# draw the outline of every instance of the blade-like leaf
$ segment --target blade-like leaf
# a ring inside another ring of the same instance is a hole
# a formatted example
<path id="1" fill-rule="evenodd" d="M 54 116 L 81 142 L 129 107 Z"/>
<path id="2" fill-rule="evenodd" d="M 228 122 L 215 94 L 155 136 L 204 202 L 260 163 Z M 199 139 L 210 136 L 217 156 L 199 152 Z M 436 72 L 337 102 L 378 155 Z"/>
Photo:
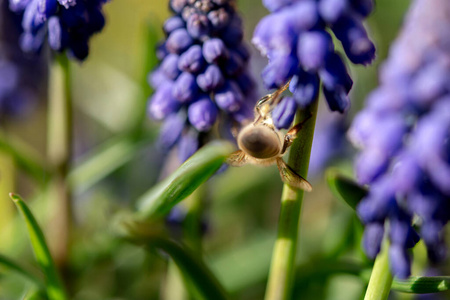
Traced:
<path id="1" fill-rule="evenodd" d="M 0 254 L 0 266 L 6 267 L 8 269 L 13 271 L 34 283 L 35 284 L 39 287 L 42 288 L 44 287 L 44 284 L 36 273 L 27 267 L 22 266 L 21 264 L 5 256 Z"/>
<path id="2" fill-rule="evenodd" d="M 368 191 L 366 188 L 362 187 L 350 178 L 345 176 L 341 175 L 338 170 L 333 169 L 329 169 L 326 173 L 326 179 L 329 186 L 334 196 L 348 204 L 351 208 L 356 209 L 356 207 L 363 198 L 368 195 Z"/>
<path id="3" fill-rule="evenodd" d="M 22 170 L 32 177 L 38 182 L 45 182 L 45 179 L 48 178 L 51 172 L 49 167 L 41 162 L 45 161 L 35 150 L 16 137 L 10 135 L 6 136 L 6 135 L 0 132 L 0 149 L 10 154 L 15 161 Z"/>
<path id="4" fill-rule="evenodd" d="M 146 219 L 153 217 L 161 217 L 168 213 L 175 205 L 188 196 L 199 186 L 214 174 L 221 166 L 229 154 L 234 151 L 234 147 L 231 143 L 223 141 L 217 141 L 205 146 L 198 151 L 173 173 L 143 195 L 138 201 L 138 211 L 137 216 Z"/>
<path id="5" fill-rule="evenodd" d="M 67 299 L 62 283 L 59 277 L 54 263 L 45 240 L 44 235 L 32 213 L 20 196 L 11 193 L 10 196 L 13 201 L 25 220 L 27 227 L 31 243 L 36 259 L 44 274 L 47 293 L 50 300 L 62 300 Z"/>
<path id="6" fill-rule="evenodd" d="M 23 300 L 44 300 L 48 299 L 45 294 L 40 290 L 36 290 L 32 289 L 27 292 L 27 293 L 23 298 Z"/>
<path id="7" fill-rule="evenodd" d="M 95 184 L 132 159 L 138 150 L 142 148 L 147 143 L 144 141 L 138 142 L 126 137 L 119 137 L 107 142 L 86 156 L 88 157 L 69 174 L 69 184 L 79 192 L 84 191 L 91 187 Z"/>
<path id="8" fill-rule="evenodd" d="M 392 287 L 392 289 L 400 292 L 409 293 L 421 294 L 432 293 L 447 291 L 450 289 L 450 276 L 443 276 L 441 277 L 411 277 L 405 280 L 394 280 Z"/>
<path id="9" fill-rule="evenodd" d="M 224 300 L 228 298 L 224 289 L 216 278 L 203 261 L 199 259 L 197 255 L 187 248 L 180 245 L 166 238 L 155 236 L 147 236 L 147 237 L 132 241 L 139 244 L 144 245 L 150 249 L 156 248 L 163 251 L 171 257 L 187 281 L 193 285 L 198 293 L 206 300 L 212 299 L 217 300 Z"/>

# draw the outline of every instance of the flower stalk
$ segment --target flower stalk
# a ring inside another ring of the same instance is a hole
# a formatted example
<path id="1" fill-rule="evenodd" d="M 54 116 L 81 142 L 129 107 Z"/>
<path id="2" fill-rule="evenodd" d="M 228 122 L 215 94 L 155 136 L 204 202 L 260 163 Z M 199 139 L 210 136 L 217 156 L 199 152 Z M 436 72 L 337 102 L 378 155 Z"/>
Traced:
<path id="1" fill-rule="evenodd" d="M 378 255 L 375 261 L 374 265 L 366 292 L 364 300 L 384 300 L 388 298 L 391 287 L 393 281 L 393 277 L 389 268 L 388 242 L 385 240 L 384 246 L 382 250 Z"/>
<path id="2" fill-rule="evenodd" d="M 53 199 L 54 214 L 52 222 L 53 238 L 49 239 L 54 242 L 52 249 L 52 253 L 58 267 L 63 271 L 67 265 L 71 235 L 72 213 L 72 195 L 67 181 L 67 177 L 70 169 L 70 163 L 72 151 L 73 132 L 72 119 L 72 102 L 71 89 L 70 66 L 69 61 L 65 53 L 57 56 L 52 67 L 49 83 L 48 133 L 48 158 L 55 171 L 50 187 L 50 195 L 49 199 Z"/>
<path id="3" fill-rule="evenodd" d="M 286 184 L 283 189 L 281 200 L 281 208 L 278 226 L 278 233 L 273 252 L 265 300 L 285 300 L 290 299 L 294 277 L 295 258 L 298 238 L 298 228 L 304 191 L 296 189 Z M 297 112 L 295 120 L 295 124 L 299 123 L 308 118 L 310 118 L 304 125 L 298 136 L 291 147 L 288 163 L 298 174 L 305 178 L 307 177 L 308 170 L 317 112 L 318 100 L 317 98 L 308 107 Z"/>

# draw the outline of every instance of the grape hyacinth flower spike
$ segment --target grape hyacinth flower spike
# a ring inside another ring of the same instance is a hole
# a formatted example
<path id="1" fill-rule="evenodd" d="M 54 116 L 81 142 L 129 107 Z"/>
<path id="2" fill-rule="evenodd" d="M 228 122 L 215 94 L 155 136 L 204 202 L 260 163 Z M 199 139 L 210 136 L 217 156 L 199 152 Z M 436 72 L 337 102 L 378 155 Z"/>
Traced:
<path id="1" fill-rule="evenodd" d="M 7 0 L 0 0 L 0 118 L 11 116 L 17 116 L 26 113 L 44 90 L 46 78 L 46 63 L 44 56 L 36 57 L 26 57 L 18 47 L 19 37 L 21 33 L 20 18 L 8 9 L 8 5 Z"/>
<path id="2" fill-rule="evenodd" d="M 268 89 L 277 88 L 283 85 L 291 78 L 290 89 L 297 104 L 301 108 L 308 106 L 318 96 L 320 83 L 322 80 L 322 89 L 330 109 L 334 111 L 345 112 L 349 107 L 350 103 L 348 95 L 353 83 L 348 73 L 342 56 L 335 52 L 332 38 L 327 29 L 330 29 L 341 43 L 349 60 L 354 63 L 366 65 L 371 63 L 375 56 L 375 48 L 361 22 L 373 10 L 373 1 L 327 0 L 282 1 L 278 0 L 264 0 L 264 4 L 272 13 L 262 19 L 256 27 L 252 41 L 262 54 L 268 57 L 269 62 L 262 73 L 263 82 Z M 295 109 L 291 109 L 290 114 L 295 115 Z"/>
<path id="3" fill-rule="evenodd" d="M 157 56 L 161 61 L 159 65 L 149 76 L 149 83 L 155 90 L 148 104 L 148 113 L 151 118 L 163 123 L 160 133 L 159 143 L 165 151 L 176 146 L 179 159 L 182 163 L 188 158 L 207 140 L 213 127 L 221 117 L 225 127 L 235 126 L 252 117 L 252 108 L 254 101 L 252 95 L 254 84 L 247 71 L 249 53 L 243 41 L 242 21 L 236 12 L 234 1 L 202 0 L 190 1 L 170 0 L 170 7 L 174 14 L 162 26 L 167 37 L 157 49 Z"/>
<path id="4" fill-rule="evenodd" d="M 370 185 L 370 193 L 360 204 L 358 208 L 359 216 L 366 225 L 364 237 L 364 246 L 367 254 L 372 257 L 378 254 L 387 224 L 390 247 L 389 251 L 391 266 L 394 275 L 404 278 L 410 275 L 410 259 L 407 249 L 413 247 L 420 237 L 426 244 L 430 260 L 435 262 L 444 260 L 446 252 L 443 230 L 450 218 L 450 149 L 449 145 L 450 131 L 450 36 L 447 31 L 450 26 L 450 2 L 446 0 L 414 0 L 405 21 L 402 32 L 390 49 L 389 57 L 382 67 L 380 74 L 380 86 L 369 95 L 365 109 L 357 115 L 348 133 L 349 139 L 362 150 L 355 164 L 357 176 L 360 183 Z M 414 216 L 418 220 L 415 224 L 419 229 L 419 236 L 412 227 Z"/>
<path id="5" fill-rule="evenodd" d="M 20 43 L 22 50 L 26 52 L 36 53 L 42 48 L 46 37 L 50 47 L 54 50 L 60 52 L 68 50 L 70 55 L 79 60 L 83 60 L 89 55 L 89 40 L 92 35 L 102 30 L 105 24 L 105 20 L 102 10 L 103 4 L 108 0 L 49 0 L 45 1 L 37 0 L 10 0 L 10 9 L 15 12 L 23 14 L 22 22 L 23 32 Z"/>

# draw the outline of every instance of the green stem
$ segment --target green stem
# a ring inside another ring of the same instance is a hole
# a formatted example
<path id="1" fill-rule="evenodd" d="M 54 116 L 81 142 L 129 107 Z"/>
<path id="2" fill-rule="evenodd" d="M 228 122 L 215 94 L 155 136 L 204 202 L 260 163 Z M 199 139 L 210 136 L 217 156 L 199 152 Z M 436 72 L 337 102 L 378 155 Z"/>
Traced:
<path id="1" fill-rule="evenodd" d="M 71 237 L 72 214 L 71 199 L 71 192 L 67 180 L 70 167 L 70 163 L 72 151 L 73 132 L 72 123 L 72 104 L 71 89 L 70 66 L 69 61 L 65 53 L 57 56 L 53 66 L 49 83 L 48 132 L 48 157 L 55 171 L 51 184 L 51 192 L 50 199 L 55 199 L 54 207 L 55 213 L 52 223 L 53 236 L 50 240 L 56 242 L 52 246 L 53 253 L 56 263 L 61 270 L 65 270 L 68 264 L 69 248 Z"/>
<path id="2" fill-rule="evenodd" d="M 389 267 L 388 248 L 388 243 L 389 242 L 385 241 L 382 251 L 378 255 L 375 261 L 374 265 L 366 292 L 364 300 L 384 300 L 388 298 L 390 290 L 392 285 L 393 279 Z"/>
<path id="3" fill-rule="evenodd" d="M 302 200 L 304 192 L 285 184 L 283 190 L 281 201 L 281 208 L 279 220 L 277 239 L 274 247 L 267 288 L 265 298 L 267 300 L 285 300 L 289 299 L 292 292 L 292 285 L 294 277 L 295 258 L 298 235 L 298 230 Z M 288 163 L 298 174 L 305 178 L 307 177 L 309 162 L 317 112 L 317 99 L 306 109 L 298 111 L 295 121 L 296 124 L 310 117 L 310 120 L 305 123 L 297 138 L 294 142 L 291 147 Z"/>
<path id="4" fill-rule="evenodd" d="M 186 209 L 186 215 L 183 224 L 183 238 L 186 246 L 196 253 L 198 257 L 201 257 L 202 247 L 201 217 L 202 215 L 203 203 L 204 187 L 201 186 L 191 194 L 184 202 L 178 205 L 183 205 L 182 209 Z M 195 291 L 192 287 L 192 282 L 187 278 L 183 278 L 177 266 L 170 260 L 168 267 L 167 278 L 164 289 L 165 291 L 165 299 L 196 299 Z"/>

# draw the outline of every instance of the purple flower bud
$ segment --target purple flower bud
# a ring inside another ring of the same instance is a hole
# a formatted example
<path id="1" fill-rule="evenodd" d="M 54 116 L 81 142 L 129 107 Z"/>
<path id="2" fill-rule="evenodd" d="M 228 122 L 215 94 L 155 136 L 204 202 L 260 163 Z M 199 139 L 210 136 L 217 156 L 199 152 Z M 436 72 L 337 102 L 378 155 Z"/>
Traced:
<path id="1" fill-rule="evenodd" d="M 42 13 L 38 11 L 38 6 L 39 2 L 37 1 L 32 1 L 26 8 L 23 17 L 22 22 L 22 26 L 24 30 L 33 34 L 36 34 L 38 30 L 40 30 L 45 23 L 46 19 L 45 13 Z"/>
<path id="2" fill-rule="evenodd" d="M 382 242 L 384 235 L 384 227 L 383 223 L 373 222 L 375 223 L 369 223 L 365 228 L 363 238 L 363 246 L 366 253 L 369 258 L 373 259 L 377 256 L 380 251 Z"/>
<path id="3" fill-rule="evenodd" d="M 244 124 L 254 118 L 254 112 L 253 108 L 246 104 L 248 103 L 243 103 L 238 111 L 232 113 L 232 118 L 240 124 Z"/>
<path id="4" fill-rule="evenodd" d="M 192 129 L 182 134 L 178 146 L 178 159 L 182 162 L 186 161 L 189 157 L 190 157 L 198 150 L 199 146 L 199 138 L 198 133 L 196 130 Z"/>
<path id="5" fill-rule="evenodd" d="M 156 56 L 160 61 L 164 59 L 169 53 L 165 46 L 165 42 L 161 42 L 157 44 L 156 51 Z"/>
<path id="6" fill-rule="evenodd" d="M 44 16 L 45 16 L 45 20 L 46 19 L 55 14 L 57 10 L 57 4 L 58 4 L 57 0 L 40 0 L 42 1 L 38 1 L 37 8 L 38 12 Z"/>
<path id="7" fill-rule="evenodd" d="M 90 37 L 95 33 L 100 31 L 105 26 L 105 19 L 102 12 L 102 6 L 107 1 L 101 0 L 82 1 L 66 0 L 31 0 L 25 1 L 10 0 L 10 5 L 12 9 L 18 9 L 18 12 L 24 11 L 22 22 L 23 33 L 20 44 L 23 51 L 36 53 L 41 50 L 48 30 L 49 36 L 49 41 L 51 48 L 60 52 L 66 50 L 69 56 L 82 60 L 86 58 L 89 52 L 88 42 Z"/>
<path id="8" fill-rule="evenodd" d="M 200 72 L 203 67 L 204 67 L 205 63 L 202 53 L 202 49 L 200 45 L 192 45 L 187 51 L 182 54 L 181 55 L 178 61 L 178 68 L 183 71 L 194 73 Z"/>
<path id="9" fill-rule="evenodd" d="M 193 38 L 203 40 L 207 38 L 209 34 L 210 30 L 210 26 L 209 21 L 206 15 L 194 13 L 195 14 L 190 15 L 188 19 L 187 20 L 187 30 L 188 32 Z"/>
<path id="10" fill-rule="evenodd" d="M 197 83 L 200 88 L 204 91 L 206 92 L 210 92 L 215 90 L 219 88 L 224 84 L 225 80 L 221 71 L 217 65 L 211 64 L 206 68 L 205 72 L 197 76 Z"/>
<path id="11" fill-rule="evenodd" d="M 225 85 L 221 88 L 215 93 L 215 101 L 218 106 L 222 109 L 228 112 L 235 112 L 239 110 L 242 104 L 243 100 L 243 96 L 240 90 L 238 85 L 233 81 L 226 81 Z"/>
<path id="12" fill-rule="evenodd" d="M 365 110 L 356 115 L 353 121 L 352 125 L 349 130 L 347 135 L 350 141 L 357 147 L 363 149 L 368 142 L 368 140 L 373 132 L 377 130 L 377 125 L 380 120 L 380 116 L 371 111 Z"/>
<path id="13" fill-rule="evenodd" d="M 59 17 L 53 16 L 48 21 L 48 38 L 49 44 L 52 49 L 56 51 L 59 51 L 66 47 L 67 40 L 67 36 L 61 27 L 61 25 L 59 21 Z"/>
<path id="14" fill-rule="evenodd" d="M 166 20 L 163 26 L 163 29 L 165 33 L 169 35 L 171 33 L 175 30 L 182 28 L 185 26 L 185 22 L 178 16 L 172 16 Z"/>
<path id="15" fill-rule="evenodd" d="M 410 231 L 414 230 L 410 226 L 411 221 L 411 217 L 407 216 L 400 210 L 394 216 L 390 218 L 389 227 L 389 235 L 391 243 L 402 246 L 404 248 L 406 248 L 406 245 L 413 242 L 407 239 L 412 237 Z"/>
<path id="16" fill-rule="evenodd" d="M 387 170 L 389 161 L 386 153 L 378 149 L 374 148 L 369 148 L 361 152 L 357 158 L 355 165 L 356 167 L 356 174 L 359 182 L 363 184 L 367 184 L 372 182 L 379 176 Z"/>
<path id="17" fill-rule="evenodd" d="M 295 4 L 263 18 L 258 24 L 255 30 L 252 41 L 262 54 L 269 56 L 269 60 L 273 56 L 291 55 L 294 51 L 297 39 L 296 37 L 300 31 L 305 31 L 315 27 L 319 19 L 317 8 L 317 4 L 315 1 L 305 0 Z"/>
<path id="18" fill-rule="evenodd" d="M 272 117 L 275 127 L 279 129 L 286 129 L 290 128 L 295 116 L 297 109 L 297 105 L 295 101 L 292 97 L 286 97 L 272 110 Z"/>
<path id="19" fill-rule="evenodd" d="M 186 103 L 194 99 L 198 92 L 198 88 L 195 77 L 192 73 L 184 72 L 183 71 L 177 79 L 174 84 L 172 94 L 178 101 L 182 103 Z"/>
<path id="20" fill-rule="evenodd" d="M 179 111 L 181 112 L 171 114 L 166 117 L 161 127 L 159 136 L 158 141 L 158 145 L 160 145 L 164 150 L 168 150 L 172 148 L 176 143 L 179 139 L 186 124 L 186 113 L 183 111 Z"/>
<path id="21" fill-rule="evenodd" d="M 327 22 L 332 24 L 339 20 L 344 14 L 348 9 L 349 1 L 350 0 L 320 0 L 319 3 L 319 8 L 320 16 Z"/>
<path id="22" fill-rule="evenodd" d="M 398 245 L 392 245 L 389 249 L 389 259 L 391 268 L 393 272 L 393 275 L 401 279 L 406 279 L 411 273 L 410 263 L 410 258 L 407 252 L 402 246 Z"/>
<path id="23" fill-rule="evenodd" d="M 208 63 L 213 63 L 228 57 L 228 50 L 222 40 L 217 38 L 212 38 L 212 39 L 205 41 L 203 45 L 202 52 L 205 59 Z"/>
<path id="24" fill-rule="evenodd" d="M 241 72 L 245 65 L 244 61 L 242 59 L 239 54 L 234 51 L 230 51 L 228 59 L 222 63 L 224 69 L 226 74 L 227 75 L 231 77 L 235 76 Z"/>
<path id="25" fill-rule="evenodd" d="M 373 184 L 371 189 L 369 195 L 361 201 L 357 207 L 357 213 L 360 218 L 364 223 L 383 222 L 387 215 L 398 207 L 395 200 L 395 192 L 394 187 L 389 176 L 385 176 L 380 178 Z"/>
<path id="26" fill-rule="evenodd" d="M 375 46 L 368 37 L 361 20 L 355 16 L 347 15 L 345 17 L 341 17 L 332 27 L 333 31 L 338 39 L 342 42 L 343 47 L 348 57 L 353 63 L 366 65 L 371 63 L 375 57 Z"/>
<path id="27" fill-rule="evenodd" d="M 334 47 L 331 36 L 327 32 L 323 31 L 312 31 L 310 32 L 306 32 L 300 35 L 298 42 L 297 49 L 297 54 L 299 59 L 302 66 L 305 70 L 312 70 L 316 71 L 320 68 L 324 67 L 327 56 L 334 51 Z"/>
<path id="28" fill-rule="evenodd" d="M 367 99 L 367 105 L 373 112 L 382 113 L 386 113 L 394 111 L 399 111 L 403 109 L 408 105 L 408 101 L 409 97 L 408 94 L 408 90 L 403 86 L 395 85 L 397 86 L 384 86 L 379 88 L 375 90 L 370 93 Z"/>
<path id="29" fill-rule="evenodd" d="M 190 105 L 188 109 L 188 117 L 190 122 L 198 131 L 203 132 L 208 131 L 214 124 L 218 116 L 218 110 L 215 104 L 211 100 L 208 96 L 204 96 Z"/>
<path id="30" fill-rule="evenodd" d="M 242 22 L 238 17 L 234 17 L 230 22 L 227 27 L 223 29 L 220 35 L 225 44 L 230 47 L 235 47 L 239 45 L 242 41 L 243 39 L 243 35 Z"/>
<path id="31" fill-rule="evenodd" d="M 346 112 L 349 109 L 350 105 L 350 100 L 347 94 L 347 91 L 341 86 L 337 86 L 334 90 L 330 90 L 323 86 L 323 91 L 330 110 L 335 111 L 342 113 Z"/>
<path id="32" fill-rule="evenodd" d="M 269 11 L 274 12 L 286 6 L 290 5 L 294 2 L 296 2 L 293 0 L 263 0 L 263 4 Z"/>
<path id="33" fill-rule="evenodd" d="M 392 172 L 392 176 L 393 180 L 398 192 L 404 195 L 413 191 L 413 190 L 418 183 L 418 181 L 422 174 L 415 158 L 411 153 L 406 153 L 406 152 L 399 155 L 398 159 L 393 166 Z"/>
<path id="34" fill-rule="evenodd" d="M 173 31 L 168 37 L 166 43 L 166 47 L 169 52 L 178 54 L 184 51 L 188 48 L 193 44 L 193 40 L 191 36 L 189 34 L 186 29 L 181 28 Z"/>
<path id="35" fill-rule="evenodd" d="M 174 54 L 171 53 L 165 57 L 161 64 L 160 69 L 166 76 L 168 78 L 172 80 L 175 80 L 178 76 L 180 74 L 180 70 L 178 69 L 179 57 L 178 55 Z"/>
<path id="36" fill-rule="evenodd" d="M 170 0 L 169 4 L 171 9 L 175 12 L 177 13 L 181 13 L 182 9 L 188 4 L 188 0 Z"/>
<path id="37" fill-rule="evenodd" d="M 354 10 L 361 15 L 361 16 L 366 17 L 372 12 L 375 4 L 374 5 L 374 0 L 351 0 L 350 2 L 352 6 L 353 10 Z"/>
<path id="38" fill-rule="evenodd" d="M 352 86 L 353 82 L 348 73 L 344 63 L 340 56 L 336 53 L 332 53 L 327 57 L 325 67 L 319 71 L 320 78 L 323 82 L 323 86 L 329 91 L 337 90 L 337 87 L 344 87 L 346 92 L 349 92 Z"/>
<path id="39" fill-rule="evenodd" d="M 214 10 L 209 12 L 207 16 L 211 24 L 215 30 L 221 29 L 225 27 L 229 24 L 230 19 L 230 15 L 224 8 L 220 8 L 216 10 Z"/>
<path id="40" fill-rule="evenodd" d="M 297 69 L 298 63 L 297 59 L 293 56 L 278 56 L 269 62 L 262 72 L 262 74 L 264 85 L 267 89 L 271 89 L 280 87 L 284 85 L 295 72 Z"/>
<path id="41" fill-rule="evenodd" d="M 173 113 L 177 111 L 180 107 L 180 102 L 173 98 L 172 93 L 173 85 L 168 83 L 167 83 L 159 87 L 151 98 L 148 106 L 148 110 L 149 116 L 155 120 L 161 120 Z"/>
<path id="42" fill-rule="evenodd" d="M 293 94 L 294 99 L 301 108 L 305 107 L 312 103 L 314 99 L 318 96 L 320 82 L 318 76 L 314 74 L 306 72 L 300 69 L 297 74 L 292 77 L 289 87 L 289 89 Z"/>
<path id="43" fill-rule="evenodd" d="M 450 66 L 445 66 L 438 63 L 432 64 L 426 66 L 417 73 L 412 80 L 411 85 L 412 89 L 411 94 L 415 96 L 411 98 L 422 106 L 428 107 L 437 99 L 449 90 L 450 84 Z"/>

